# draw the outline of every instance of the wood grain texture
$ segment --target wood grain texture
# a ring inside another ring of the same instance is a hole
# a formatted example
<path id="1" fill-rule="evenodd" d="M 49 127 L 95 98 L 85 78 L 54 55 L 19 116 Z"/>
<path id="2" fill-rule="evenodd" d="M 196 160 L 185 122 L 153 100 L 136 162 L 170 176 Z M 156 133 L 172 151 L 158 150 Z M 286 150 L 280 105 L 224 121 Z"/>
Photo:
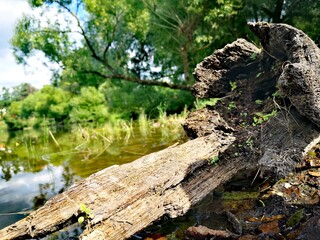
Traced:
<path id="1" fill-rule="evenodd" d="M 233 135 L 222 133 L 216 133 L 209 136 L 193 140 L 178 146 L 174 146 L 161 151 L 143 157 L 131 163 L 119 166 L 113 166 L 103 170 L 79 182 L 64 193 L 58 195 L 51 199 L 42 207 L 20 221 L 0 231 L 0 239 L 23 239 L 43 236 L 55 231 L 77 220 L 79 207 L 81 203 L 94 212 L 94 218 L 88 223 L 87 228 L 82 235 L 81 239 L 123 239 L 130 236 L 166 213 L 175 216 L 184 214 L 192 204 L 200 200 L 202 195 L 210 192 L 209 188 L 202 189 L 200 195 L 198 187 L 209 178 L 206 174 L 200 182 L 195 182 L 191 176 L 197 170 L 207 165 L 210 158 L 218 156 L 219 152 L 223 152 L 234 140 Z M 216 174 L 210 170 L 207 174 L 212 177 Z"/>

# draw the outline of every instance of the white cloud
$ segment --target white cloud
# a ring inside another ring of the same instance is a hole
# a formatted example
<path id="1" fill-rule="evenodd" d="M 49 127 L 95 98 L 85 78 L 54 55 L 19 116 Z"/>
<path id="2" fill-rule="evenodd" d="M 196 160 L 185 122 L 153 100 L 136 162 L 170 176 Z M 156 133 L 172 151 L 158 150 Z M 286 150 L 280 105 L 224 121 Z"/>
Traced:
<path id="1" fill-rule="evenodd" d="M 37 88 L 41 88 L 43 85 L 50 84 L 51 73 L 49 69 L 42 64 L 45 61 L 44 54 L 40 53 L 36 53 L 34 57 L 27 59 L 28 66 L 18 65 L 15 60 L 9 42 L 13 35 L 15 25 L 18 19 L 22 17 L 23 14 L 33 14 L 38 17 L 41 11 L 42 10 L 32 10 L 29 6 L 26 0 L 0 0 L 0 28 L 1 32 L 0 39 L 0 91 L 2 87 L 11 87 L 16 86 L 22 83 L 29 83 Z M 41 19 L 46 26 L 46 19 L 50 19 L 51 20 L 56 19 L 60 20 L 60 27 L 70 27 L 75 31 L 79 31 L 76 20 L 65 15 L 64 18 L 59 18 L 57 9 L 53 7 L 48 9 L 45 14 L 46 18 Z M 70 35 L 76 42 L 77 47 L 81 46 L 81 36 L 76 33 Z M 57 64 L 50 64 L 46 61 L 50 66 L 48 67 L 58 68 Z"/>
<path id="2" fill-rule="evenodd" d="M 48 69 L 41 65 L 41 61 L 36 60 L 40 55 L 38 57 L 34 58 L 29 62 L 31 67 L 24 68 L 23 66 L 16 63 L 11 50 L 9 42 L 13 35 L 14 28 L 15 24 L 20 17 L 25 13 L 30 13 L 31 11 L 28 5 L 27 0 L 0 0 L 0 27 L 1 31 L 0 44 L 0 87 L 9 87 L 16 86 L 22 83 L 27 82 L 38 88 L 50 83 L 50 77 L 51 75 Z"/>
<path id="3" fill-rule="evenodd" d="M 48 68 L 44 67 L 41 63 L 41 57 L 34 57 L 29 60 L 29 66 L 24 67 L 23 65 L 18 65 L 15 60 L 10 49 L 0 51 L 0 87 L 4 86 L 5 87 L 11 87 L 16 86 L 22 83 L 28 83 L 32 84 L 35 88 L 40 88 L 44 85 L 50 83 L 51 73 Z"/>

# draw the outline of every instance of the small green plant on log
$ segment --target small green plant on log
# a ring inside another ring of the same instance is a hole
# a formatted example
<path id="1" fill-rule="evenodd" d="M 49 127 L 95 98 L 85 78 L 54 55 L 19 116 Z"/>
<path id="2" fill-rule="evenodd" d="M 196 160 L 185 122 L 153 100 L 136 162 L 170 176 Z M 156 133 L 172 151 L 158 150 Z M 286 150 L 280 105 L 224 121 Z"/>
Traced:
<path id="1" fill-rule="evenodd" d="M 275 109 L 270 113 L 266 114 L 259 112 L 255 113 L 256 116 L 253 117 L 253 121 L 252 125 L 255 126 L 259 125 L 269 120 L 269 119 L 277 114 L 277 110 Z"/>
<path id="2" fill-rule="evenodd" d="M 237 83 L 234 81 L 230 81 L 229 83 L 231 87 L 231 91 L 234 91 L 237 87 Z"/>
<path id="3" fill-rule="evenodd" d="M 229 103 L 228 108 L 229 111 L 233 109 L 237 108 L 236 103 L 235 105 L 235 101 L 234 103 L 233 101 Z"/>
<path id="4" fill-rule="evenodd" d="M 216 165 L 218 163 L 219 159 L 219 157 L 217 156 L 213 157 L 209 160 L 210 165 Z"/>
<path id="5" fill-rule="evenodd" d="M 256 60 L 257 58 L 257 53 L 255 52 L 253 53 L 252 53 L 250 57 L 252 60 Z"/>
<path id="6" fill-rule="evenodd" d="M 255 103 L 259 105 L 260 105 L 264 102 L 262 100 L 258 99 L 254 101 L 256 102 Z"/>
<path id="7" fill-rule="evenodd" d="M 222 98 L 216 98 L 202 99 L 198 99 L 198 97 L 194 103 L 194 108 L 198 110 L 203 108 L 207 106 L 207 105 L 214 106 L 218 103 L 217 102 Z"/>
<path id="8" fill-rule="evenodd" d="M 78 223 L 81 224 L 86 220 L 91 219 L 93 219 L 94 218 L 94 214 L 91 209 L 85 206 L 85 204 L 81 203 L 79 206 L 79 211 L 81 216 L 78 219 Z"/>
<path id="9" fill-rule="evenodd" d="M 253 140 L 250 136 L 246 141 L 247 142 L 245 142 L 247 146 L 251 148 L 253 145 Z"/>

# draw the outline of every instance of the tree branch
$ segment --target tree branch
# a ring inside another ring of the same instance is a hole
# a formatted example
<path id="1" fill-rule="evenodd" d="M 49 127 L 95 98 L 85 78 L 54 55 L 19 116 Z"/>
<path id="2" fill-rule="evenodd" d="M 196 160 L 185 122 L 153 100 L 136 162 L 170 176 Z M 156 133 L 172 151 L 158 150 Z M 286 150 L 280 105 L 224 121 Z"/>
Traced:
<path id="1" fill-rule="evenodd" d="M 190 91 L 192 86 L 187 85 L 175 84 L 162 81 L 152 80 L 143 80 L 139 78 L 133 77 L 128 76 L 120 74 L 111 75 L 107 75 L 95 70 L 81 70 L 80 72 L 87 74 L 92 74 L 106 79 L 123 80 L 130 82 L 139 83 L 137 84 L 152 86 L 157 86 L 166 87 L 172 89 L 177 89 L 181 90 Z"/>
<path id="2" fill-rule="evenodd" d="M 86 34 L 84 29 L 81 24 L 79 18 L 71 11 L 72 10 L 60 2 L 57 2 L 58 4 L 59 5 L 64 9 L 76 20 L 77 24 L 81 31 L 81 35 L 83 36 L 86 43 L 88 47 L 92 54 L 93 58 L 101 62 L 103 62 L 103 61 L 98 55 L 92 45 L 87 35 Z"/>
<path id="3" fill-rule="evenodd" d="M 177 84 L 162 81 L 152 80 L 143 80 L 137 77 L 133 77 L 124 75 L 119 73 L 110 65 L 106 59 L 106 54 L 108 50 L 111 45 L 111 43 L 108 44 L 105 49 L 102 58 L 97 54 L 84 29 L 81 24 L 79 18 L 71 11 L 72 10 L 60 2 L 57 2 L 59 6 L 66 10 L 76 21 L 78 26 L 81 31 L 80 33 L 83 37 L 85 41 L 87 46 L 92 54 L 92 57 L 99 62 L 108 69 L 111 73 L 110 75 L 106 75 L 98 71 L 92 70 L 81 70 L 82 73 L 93 74 L 101 77 L 107 79 L 114 79 L 123 80 L 140 84 L 144 85 L 155 86 L 167 87 L 167 88 L 183 90 L 190 91 L 192 86 L 187 85 Z M 75 67 L 74 65 L 74 69 L 77 70 Z"/>
<path id="4" fill-rule="evenodd" d="M 81 35 L 83 36 L 86 43 L 89 49 L 92 54 L 92 57 L 96 60 L 101 63 L 105 66 L 114 74 L 116 74 L 116 71 L 112 68 L 110 64 L 99 56 L 96 52 L 85 31 L 80 22 L 79 18 L 72 12 L 70 8 L 66 7 L 65 5 L 60 2 L 58 2 L 59 5 L 69 13 L 70 13 L 77 22 L 77 26 L 79 27 L 81 31 Z"/>

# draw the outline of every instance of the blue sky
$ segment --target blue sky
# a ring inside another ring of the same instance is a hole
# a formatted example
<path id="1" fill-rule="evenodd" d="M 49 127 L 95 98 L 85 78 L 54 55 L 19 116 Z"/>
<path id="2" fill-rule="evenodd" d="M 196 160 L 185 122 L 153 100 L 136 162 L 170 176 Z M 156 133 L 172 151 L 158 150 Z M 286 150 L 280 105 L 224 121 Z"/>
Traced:
<path id="1" fill-rule="evenodd" d="M 4 87 L 13 87 L 25 82 L 29 83 L 38 88 L 40 88 L 44 85 L 50 83 L 50 79 L 51 75 L 48 69 L 43 66 L 41 62 L 41 56 L 42 55 L 38 54 L 29 61 L 29 66 L 25 67 L 16 63 L 14 58 L 12 52 L 9 42 L 13 35 L 14 26 L 17 20 L 21 17 L 23 13 L 27 13 L 32 10 L 28 7 L 27 0 L 0 0 L 0 90 Z"/>

